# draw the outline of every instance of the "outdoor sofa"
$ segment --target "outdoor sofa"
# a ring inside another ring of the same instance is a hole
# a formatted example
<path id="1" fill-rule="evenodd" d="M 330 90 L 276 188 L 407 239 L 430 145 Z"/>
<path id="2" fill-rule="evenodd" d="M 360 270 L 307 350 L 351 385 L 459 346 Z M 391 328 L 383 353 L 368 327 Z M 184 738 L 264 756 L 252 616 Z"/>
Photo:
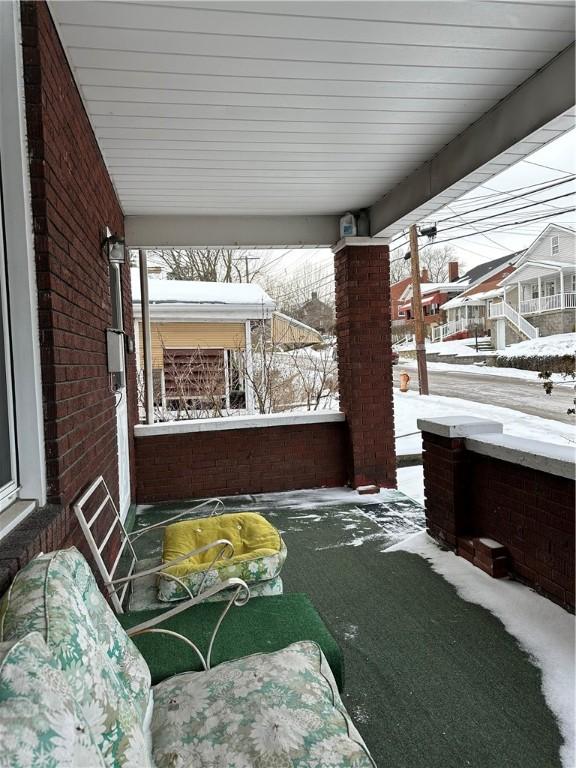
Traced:
<path id="1" fill-rule="evenodd" d="M 152 686 L 149 667 L 104 598 L 86 561 L 75 548 L 39 555 L 18 573 L 0 606 L 0 765 L 102 768 L 157 766 L 163 768 L 212 765 L 222 768 L 262 768 L 270 766 L 292 766 L 296 768 L 363 768 L 375 765 L 342 704 L 333 675 L 319 644 L 307 640 L 270 653 L 259 653 L 222 664 L 202 672 L 185 672 Z"/>

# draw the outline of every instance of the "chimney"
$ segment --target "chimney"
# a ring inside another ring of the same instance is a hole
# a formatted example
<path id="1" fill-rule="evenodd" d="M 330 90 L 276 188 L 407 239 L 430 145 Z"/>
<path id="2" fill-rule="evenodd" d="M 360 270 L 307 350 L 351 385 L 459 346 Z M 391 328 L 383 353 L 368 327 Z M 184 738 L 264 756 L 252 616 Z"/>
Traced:
<path id="1" fill-rule="evenodd" d="M 426 268 L 422 268 L 421 273 L 421 281 L 422 283 L 426 283 L 430 282 L 429 272 Z"/>
<path id="2" fill-rule="evenodd" d="M 457 261 L 452 261 L 448 263 L 448 270 L 449 282 L 453 282 L 459 279 L 459 266 Z"/>
<path id="3" fill-rule="evenodd" d="M 315 291 L 313 291 L 311 295 L 311 299 L 313 300 L 317 300 L 318 296 L 318 293 Z"/>

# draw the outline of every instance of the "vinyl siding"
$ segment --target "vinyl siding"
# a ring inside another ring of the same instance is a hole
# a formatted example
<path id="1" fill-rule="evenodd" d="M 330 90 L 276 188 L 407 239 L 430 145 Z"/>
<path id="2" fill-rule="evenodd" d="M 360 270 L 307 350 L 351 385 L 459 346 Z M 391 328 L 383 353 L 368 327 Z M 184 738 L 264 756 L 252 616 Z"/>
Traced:
<path id="1" fill-rule="evenodd" d="M 152 323 L 151 330 L 152 360 L 153 368 L 163 368 L 163 347 L 170 349 L 243 349 L 245 345 L 245 325 L 240 323 Z M 142 352 L 141 323 L 139 323 L 139 357 L 138 364 L 139 368 L 143 368 Z"/>

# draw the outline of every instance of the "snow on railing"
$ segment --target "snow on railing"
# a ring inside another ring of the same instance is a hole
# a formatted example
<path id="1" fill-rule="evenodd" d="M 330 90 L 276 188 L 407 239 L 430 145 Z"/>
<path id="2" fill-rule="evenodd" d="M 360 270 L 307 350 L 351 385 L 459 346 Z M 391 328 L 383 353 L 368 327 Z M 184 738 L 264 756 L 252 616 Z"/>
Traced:
<path id="1" fill-rule="evenodd" d="M 454 321 L 450 321 L 444 324 L 432 328 L 432 341 L 442 341 L 447 337 L 465 330 L 471 326 L 482 324 L 484 320 L 477 318 L 464 318 Z"/>
<path id="2" fill-rule="evenodd" d="M 498 318 L 503 317 L 507 319 L 514 325 L 529 339 L 536 339 L 539 335 L 539 329 L 532 325 L 524 318 L 510 305 L 506 302 L 500 302 L 490 304 L 490 318 Z"/>

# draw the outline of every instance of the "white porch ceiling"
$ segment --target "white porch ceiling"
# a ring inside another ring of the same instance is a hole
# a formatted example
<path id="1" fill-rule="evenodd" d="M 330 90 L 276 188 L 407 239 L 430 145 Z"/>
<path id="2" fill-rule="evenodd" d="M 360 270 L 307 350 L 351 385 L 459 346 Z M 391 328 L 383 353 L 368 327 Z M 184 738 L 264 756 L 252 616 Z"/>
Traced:
<path id="1" fill-rule="evenodd" d="M 570 2 L 272 2 L 188 3 L 51 1 L 50 6 L 105 160 L 126 215 L 175 214 L 201 216 L 335 215 L 374 204 L 574 40 L 574 5 Z M 532 142 L 532 150 L 569 127 L 571 118 Z M 520 150 L 483 171 L 485 179 L 519 157 Z"/>

